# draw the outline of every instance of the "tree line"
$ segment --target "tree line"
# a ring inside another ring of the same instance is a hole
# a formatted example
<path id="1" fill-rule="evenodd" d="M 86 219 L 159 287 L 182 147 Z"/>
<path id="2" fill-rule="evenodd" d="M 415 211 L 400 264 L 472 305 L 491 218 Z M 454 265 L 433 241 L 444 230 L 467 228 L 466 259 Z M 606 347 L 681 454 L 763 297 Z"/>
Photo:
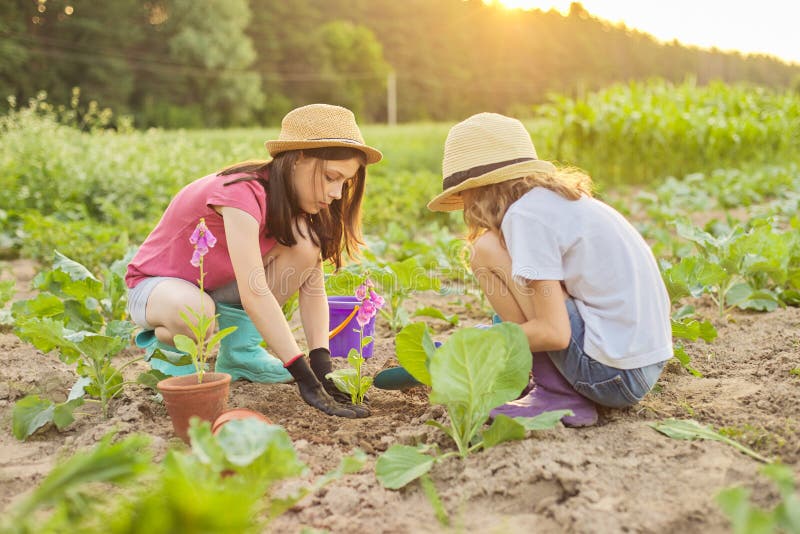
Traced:
<path id="1" fill-rule="evenodd" d="M 341 104 L 353 109 L 362 121 L 384 121 L 387 115 L 387 79 L 395 73 L 398 120 L 456 120 L 475 112 L 489 110 L 526 116 L 552 92 L 575 95 L 621 81 L 658 77 L 677 82 L 691 76 L 701 84 L 711 81 L 746 82 L 775 88 L 800 87 L 800 68 L 769 56 L 737 54 L 659 42 L 649 35 L 597 19 L 575 2 L 566 16 L 554 11 L 511 11 L 476 0 L 266 0 L 116 0 L 107 3 L 88 0 L 7 0 L 0 14 L 0 93 L 23 101 L 45 90 L 51 103 L 69 105 L 73 87 L 80 87 L 82 98 L 131 116 L 137 126 L 196 127 L 276 124 L 284 113 L 295 106 L 317 101 Z"/>

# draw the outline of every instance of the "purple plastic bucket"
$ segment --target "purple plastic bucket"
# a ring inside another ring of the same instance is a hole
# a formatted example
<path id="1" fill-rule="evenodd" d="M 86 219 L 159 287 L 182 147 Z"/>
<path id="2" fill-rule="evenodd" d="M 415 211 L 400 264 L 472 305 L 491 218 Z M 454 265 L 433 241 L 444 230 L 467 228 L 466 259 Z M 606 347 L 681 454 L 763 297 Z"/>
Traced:
<path id="1" fill-rule="evenodd" d="M 330 338 L 330 348 L 331 356 L 346 358 L 351 348 L 358 349 L 360 340 L 360 326 L 356 319 L 356 315 L 353 316 L 335 336 Z M 354 307 L 359 304 L 359 300 L 354 296 L 328 296 L 330 327 L 331 331 L 337 329 L 348 317 L 353 311 Z M 374 336 L 375 316 L 364 326 L 363 337 Z M 372 357 L 374 341 L 364 347 L 363 354 L 364 358 Z"/>

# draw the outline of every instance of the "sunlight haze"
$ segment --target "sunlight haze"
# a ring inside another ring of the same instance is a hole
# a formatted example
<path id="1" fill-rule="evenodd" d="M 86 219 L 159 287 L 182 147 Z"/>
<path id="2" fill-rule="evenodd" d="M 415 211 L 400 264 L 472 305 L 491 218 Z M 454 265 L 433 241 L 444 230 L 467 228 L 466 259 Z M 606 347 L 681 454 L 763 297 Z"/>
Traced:
<path id="1" fill-rule="evenodd" d="M 800 2 L 793 1 L 765 0 L 758 2 L 728 2 L 721 0 L 674 0 L 667 2 L 648 0 L 586 0 L 581 3 L 591 14 L 615 23 L 622 22 L 627 26 L 650 34 L 662 41 L 678 40 L 683 44 L 718 48 L 726 51 L 735 50 L 744 53 L 764 53 L 776 56 L 786 61 L 800 63 L 800 43 L 797 36 L 797 22 L 800 18 Z M 545 10 L 555 9 L 564 14 L 568 13 L 571 0 L 548 1 L 526 0 L 491 0 L 508 8 L 537 9 Z"/>

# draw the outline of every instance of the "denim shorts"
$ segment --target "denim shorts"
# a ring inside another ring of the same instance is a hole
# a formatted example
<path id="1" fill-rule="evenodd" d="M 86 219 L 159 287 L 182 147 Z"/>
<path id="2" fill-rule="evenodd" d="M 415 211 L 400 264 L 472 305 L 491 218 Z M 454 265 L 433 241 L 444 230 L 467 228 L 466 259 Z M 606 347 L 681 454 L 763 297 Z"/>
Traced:
<path id="1" fill-rule="evenodd" d="M 180 280 L 188 284 L 196 285 L 183 279 L 171 277 L 149 277 L 143 280 L 134 287 L 128 290 L 128 298 L 127 309 L 132 321 L 137 325 L 145 330 L 151 330 L 155 329 L 146 321 L 146 308 L 149 297 L 153 290 L 161 281 L 168 280 Z M 236 282 L 234 281 L 218 289 L 208 292 L 209 296 L 216 302 L 240 304 L 240 301 Z"/>
<path id="2" fill-rule="evenodd" d="M 548 352 L 550 359 L 577 392 L 598 404 L 614 408 L 622 408 L 636 404 L 650 391 L 657 381 L 666 362 L 664 361 L 634 369 L 619 369 L 610 367 L 591 358 L 583 350 L 585 329 L 583 320 L 572 299 L 566 299 L 566 304 L 571 327 L 571 338 L 569 346 L 565 350 Z"/>

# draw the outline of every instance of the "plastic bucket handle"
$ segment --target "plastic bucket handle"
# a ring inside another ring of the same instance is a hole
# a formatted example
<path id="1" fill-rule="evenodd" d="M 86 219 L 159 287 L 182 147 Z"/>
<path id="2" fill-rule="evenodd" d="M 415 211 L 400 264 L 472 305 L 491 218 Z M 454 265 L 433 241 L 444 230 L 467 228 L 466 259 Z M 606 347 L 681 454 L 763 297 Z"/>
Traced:
<path id="1" fill-rule="evenodd" d="M 353 309 L 351 313 L 337 326 L 329 332 L 329 339 L 331 339 L 343 330 L 347 324 L 348 324 L 358 311 L 360 307 L 357 303 Z"/>

